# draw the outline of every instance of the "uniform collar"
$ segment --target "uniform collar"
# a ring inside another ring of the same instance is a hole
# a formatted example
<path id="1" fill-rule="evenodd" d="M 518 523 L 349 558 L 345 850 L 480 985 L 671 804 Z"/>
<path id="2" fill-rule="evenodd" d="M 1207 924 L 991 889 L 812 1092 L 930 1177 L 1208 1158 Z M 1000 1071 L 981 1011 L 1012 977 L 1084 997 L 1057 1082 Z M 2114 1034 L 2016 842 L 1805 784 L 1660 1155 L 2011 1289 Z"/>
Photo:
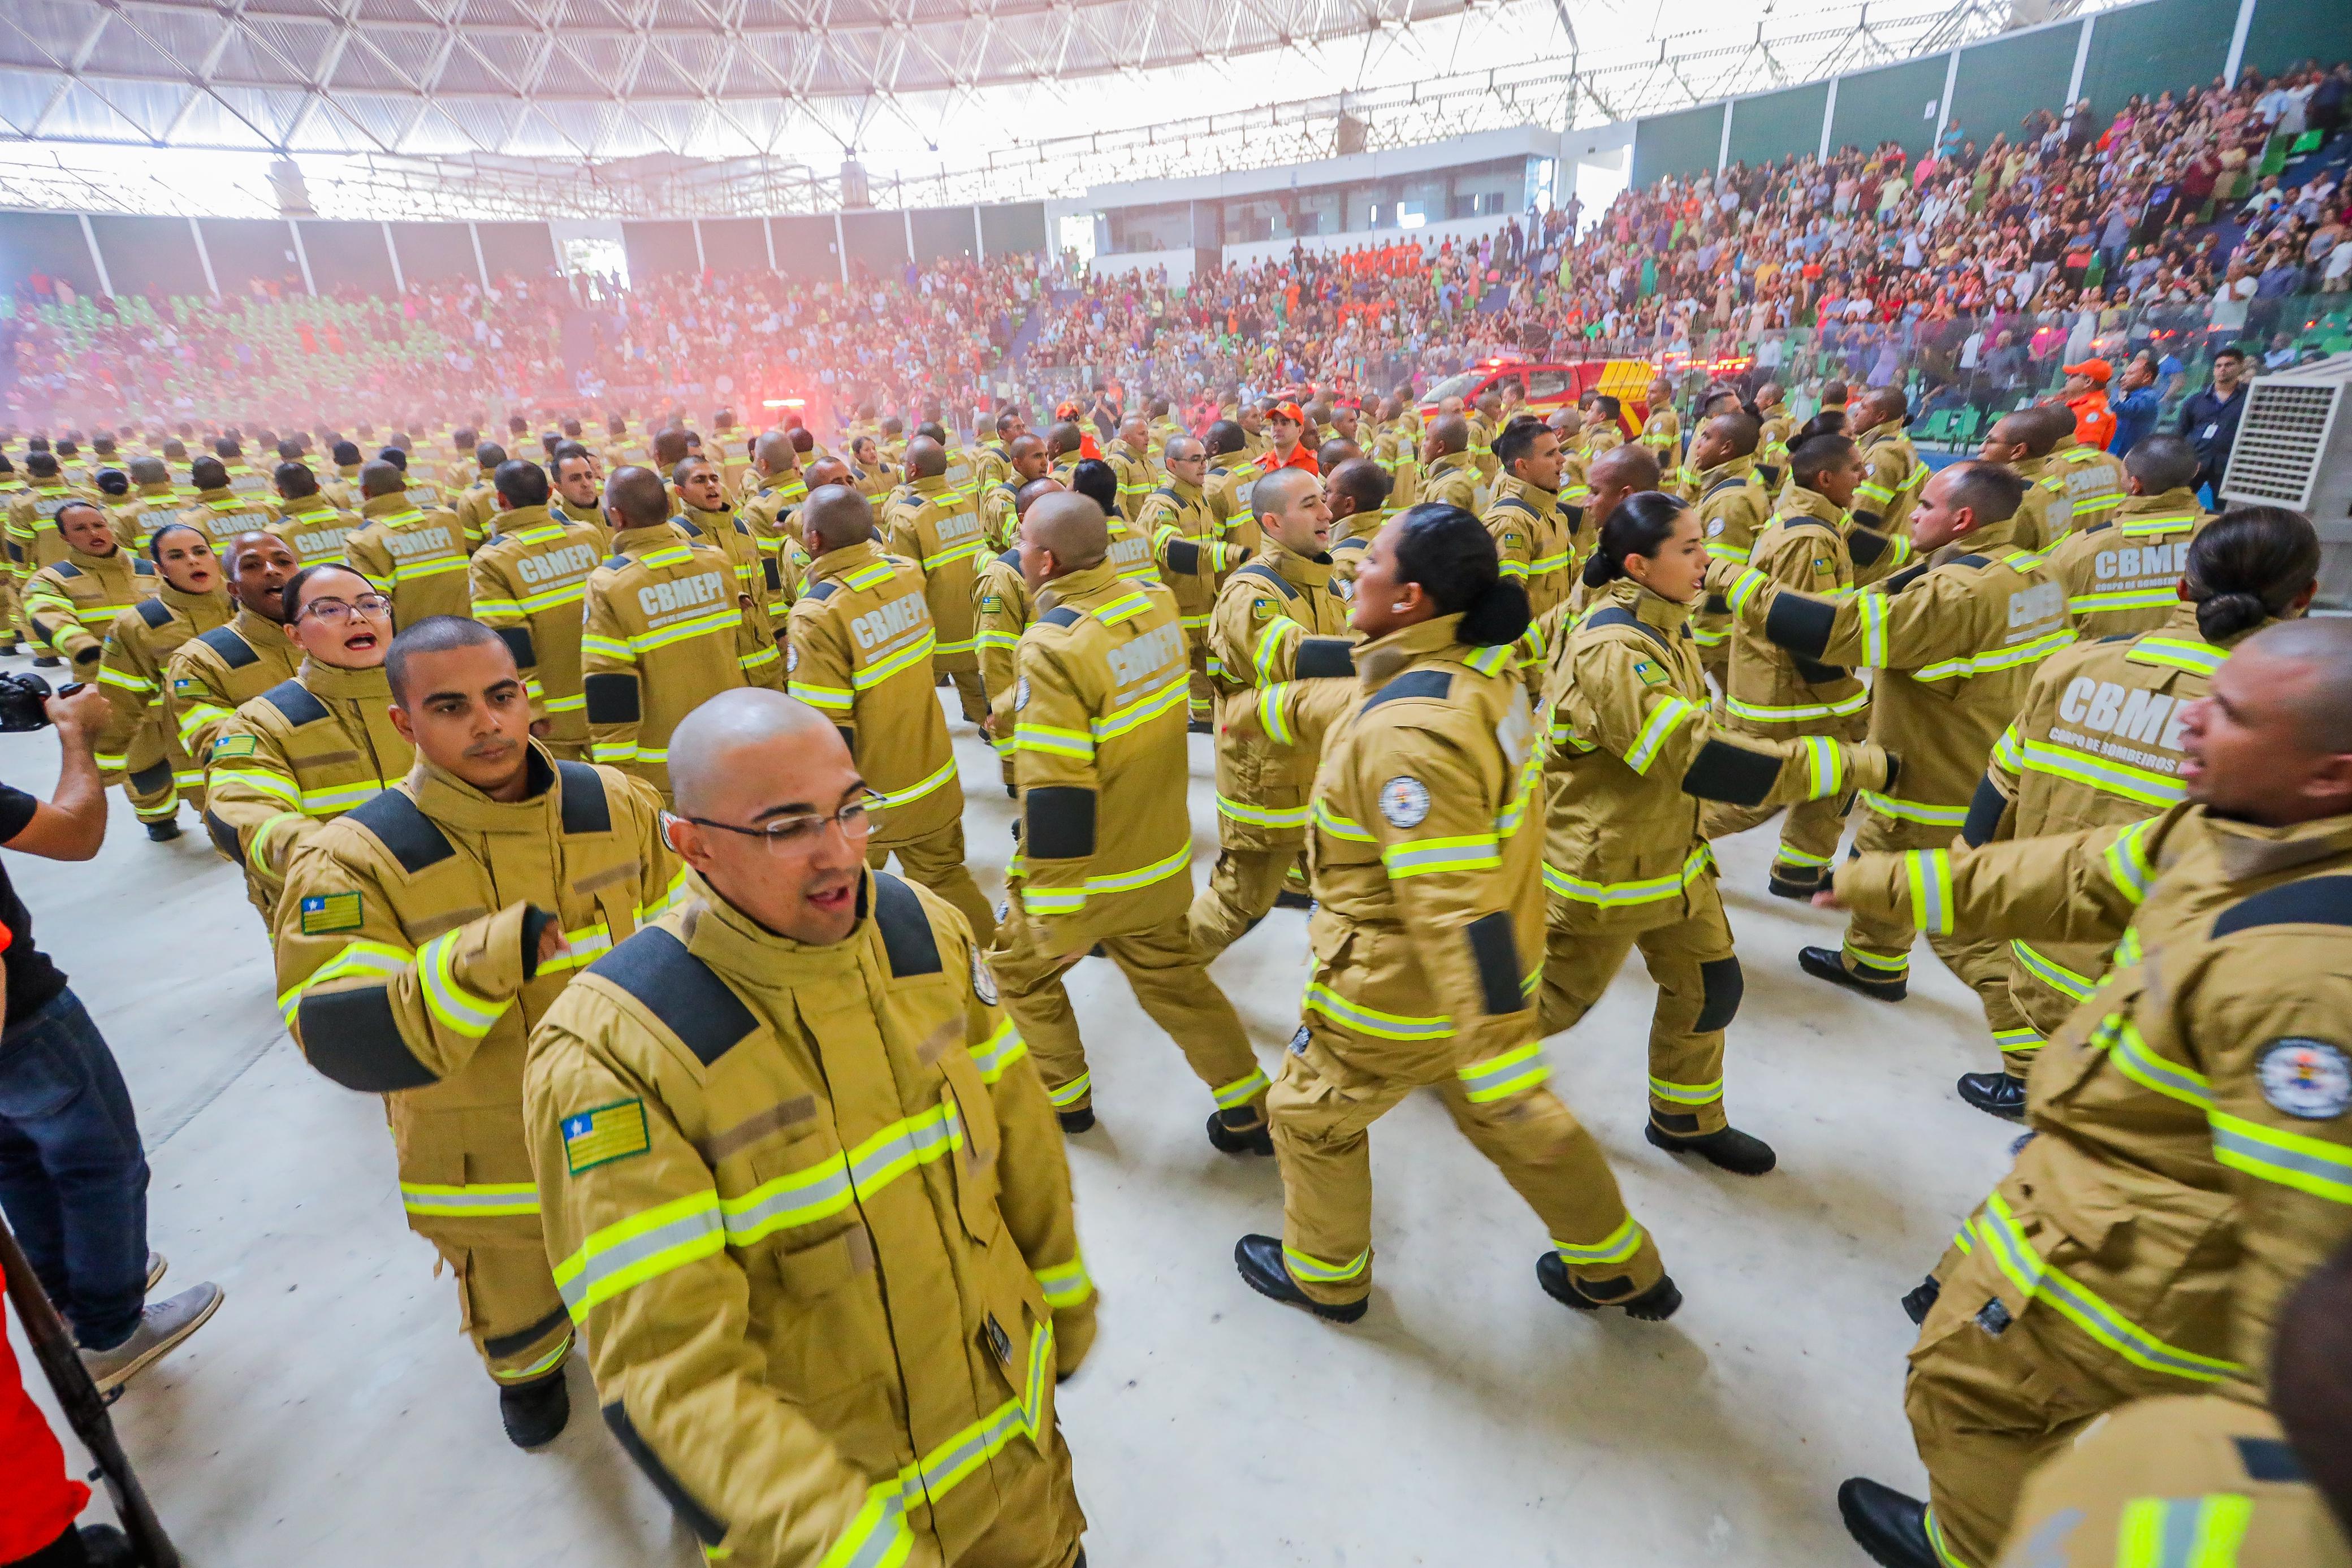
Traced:
<path id="1" fill-rule="evenodd" d="M 497 513 L 492 520 L 497 531 L 502 534 L 510 534 L 551 524 L 554 520 L 549 507 L 541 505 L 519 507 Z"/>
<path id="2" fill-rule="evenodd" d="M 619 553 L 642 553 L 688 542 L 682 534 L 666 520 L 658 525 L 622 529 L 614 538 L 614 548 Z"/>
<path id="3" fill-rule="evenodd" d="M 1287 580 L 1301 587 L 1328 588 L 1332 573 L 1332 560 L 1328 551 L 1309 559 L 1269 538 L 1265 547 L 1257 559 L 1258 563 L 1273 567 Z"/>
<path id="4" fill-rule="evenodd" d="M 196 626 L 199 632 L 225 624 L 230 618 L 228 596 L 225 586 L 205 593 L 192 593 L 178 589 L 159 576 L 159 596 L 165 604 L 188 617 Z"/>
<path id="5" fill-rule="evenodd" d="M 1056 605 L 1099 599 L 1107 595 L 1126 591 L 1133 585 L 1120 576 L 1116 567 L 1107 559 L 1096 566 L 1070 572 L 1054 580 L 1038 591 L 1036 609 L 1039 618 Z"/>
<path id="6" fill-rule="evenodd" d="M 913 492 L 928 498 L 934 498 L 947 494 L 953 488 L 951 481 L 943 474 L 939 476 L 920 477 L 908 482 Z"/>
<path id="7" fill-rule="evenodd" d="M 2010 465 L 2019 475 L 2030 482 L 2037 480 L 2049 471 L 2055 459 L 2055 453 L 2039 457 L 2030 457 L 2022 458 Z"/>
<path id="8" fill-rule="evenodd" d="M 388 679 L 382 664 L 363 669 L 345 669 L 329 665 L 305 655 L 298 672 L 299 684 L 319 698 L 366 703 L 374 698 L 388 704 L 390 700 Z"/>
<path id="9" fill-rule="evenodd" d="M 372 518 L 415 513 L 419 510 L 404 491 L 363 499 L 360 509 L 362 516 Z"/>
<path id="10" fill-rule="evenodd" d="M 426 817 L 467 831 L 495 833 L 544 832 L 560 810 L 560 791 L 555 788 L 558 777 L 551 758 L 537 740 L 527 741 L 527 793 L 520 801 L 497 801 L 457 776 L 430 764 L 418 752 L 407 781 L 413 797 Z"/>
<path id="11" fill-rule="evenodd" d="M 314 494 L 301 497 L 280 500 L 281 517 L 303 516 L 314 512 L 332 510 L 331 504 L 322 495 Z M 395 498 L 404 507 L 410 505 L 404 495 Z M 381 500 L 393 499 L 396 497 L 377 497 Z"/>
<path id="12" fill-rule="evenodd" d="M 1801 486 L 1790 485 L 1785 492 L 1779 505 L 1778 515 L 1784 517 L 1810 517 L 1826 522 L 1836 528 L 1843 528 L 1849 515 L 1826 497 Z"/>
<path id="13" fill-rule="evenodd" d="M 175 487 L 168 480 L 137 486 L 134 492 L 134 498 L 171 499 L 175 496 Z"/>
<path id="14" fill-rule="evenodd" d="M 1448 472 L 1465 466 L 1471 462 L 1471 455 L 1466 452 L 1444 454 L 1431 465 L 1430 472 L 1433 475 Z"/>
<path id="15" fill-rule="evenodd" d="M 2352 815 L 2325 818 L 2284 828 L 2273 828 L 2217 818 L 2208 813 L 2200 813 L 2209 831 L 2214 835 L 2224 874 L 2232 882 L 2242 882 L 2273 875 L 2315 862 L 2352 855 Z"/>
<path id="16" fill-rule="evenodd" d="M 1671 637 L 1684 628 L 1694 606 L 1675 602 L 1626 578 L 1620 578 L 1610 584 L 1605 596 L 1610 603 L 1627 609 L 1642 622 L 1664 632 Z"/>
<path id="17" fill-rule="evenodd" d="M 282 625 L 239 602 L 230 623 L 237 634 L 257 650 L 278 650 L 294 658 L 295 647 Z"/>
<path id="18" fill-rule="evenodd" d="M 1542 488 L 1527 480 L 1512 476 L 1498 476 L 1495 487 L 1495 500 L 1515 498 L 1532 506 L 1541 515 L 1549 516 L 1555 510 L 1559 500 L 1559 492 Z"/>
<path id="19" fill-rule="evenodd" d="M 1202 486 L 1181 479 L 1170 473 L 1166 487 L 1174 493 L 1180 502 L 1189 506 L 1202 500 Z"/>
<path id="20" fill-rule="evenodd" d="M 689 951 L 722 976 L 737 980 L 758 993 L 846 979 L 857 973 L 867 942 L 874 888 L 873 873 L 865 873 L 858 897 L 858 917 L 845 938 L 835 944 L 814 946 L 772 932 L 730 904 L 690 868 L 685 873 L 688 902 L 682 932 Z"/>
<path id="21" fill-rule="evenodd" d="M 731 505 L 708 510 L 680 501 L 680 515 L 708 535 L 723 529 L 735 520 Z"/>
<path id="22" fill-rule="evenodd" d="M 222 501 L 241 501 L 241 497 L 230 486 L 218 487 L 195 491 L 195 500 L 197 504 L 210 506 Z"/>
<path id="23" fill-rule="evenodd" d="M 810 564 L 809 572 L 812 580 L 843 577 L 880 559 L 879 549 L 870 538 L 835 549 L 814 558 Z"/>
<path id="24" fill-rule="evenodd" d="M 1859 443 L 1873 444 L 1901 436 L 1903 426 L 1898 419 L 1889 419 L 1864 430 L 1858 438 Z"/>
<path id="25" fill-rule="evenodd" d="M 105 556 L 95 556 L 85 552 L 78 547 L 68 545 L 67 559 L 84 571 L 94 573 L 130 570 L 130 556 L 119 544 L 113 552 Z"/>
<path id="26" fill-rule="evenodd" d="M 1702 496 L 1723 479 L 1730 477 L 1747 479 L 1753 474 L 1755 459 L 1752 455 L 1737 457 L 1717 466 L 1701 471 L 1698 479 Z"/>
<path id="27" fill-rule="evenodd" d="M 2153 496 L 2131 496 L 2125 498 L 2112 516 L 2111 521 L 2170 513 L 2184 513 L 2193 519 L 2203 515 L 2203 509 L 2194 492 L 2187 487 L 2175 487 Z"/>
<path id="28" fill-rule="evenodd" d="M 339 477 L 347 480 L 356 479 L 360 474 L 362 465 L 355 464 L 340 465 L 337 471 Z"/>
<path id="29" fill-rule="evenodd" d="M 1458 631 L 1463 616 L 1457 613 L 1434 617 L 1360 645 L 1353 651 L 1361 692 L 1372 693 L 1410 667 L 1431 661 L 1459 646 Z"/>

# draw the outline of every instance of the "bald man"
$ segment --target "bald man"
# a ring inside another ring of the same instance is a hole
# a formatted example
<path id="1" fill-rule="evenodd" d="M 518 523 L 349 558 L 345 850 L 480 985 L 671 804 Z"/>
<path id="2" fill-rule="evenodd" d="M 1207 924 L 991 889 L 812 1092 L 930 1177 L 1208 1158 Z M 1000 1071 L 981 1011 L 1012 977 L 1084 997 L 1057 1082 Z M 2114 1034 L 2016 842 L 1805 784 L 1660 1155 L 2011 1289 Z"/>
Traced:
<path id="1" fill-rule="evenodd" d="M 766 561 L 773 564 L 772 573 L 763 565 L 761 577 L 770 580 L 769 601 L 772 623 L 781 625 L 797 591 L 798 582 L 807 561 L 790 516 L 805 499 L 810 487 L 800 468 L 798 450 L 790 435 L 779 431 L 768 431 L 753 443 L 747 493 L 738 512 Z"/>
<path id="2" fill-rule="evenodd" d="M 1988 430 L 1980 444 L 1979 458 L 2006 465 L 2027 480 L 2030 487 L 2013 522 L 2013 549 L 2037 553 L 2051 550 L 2073 528 L 2072 499 L 2063 472 L 2054 472 L 2049 456 L 2062 434 L 2071 434 L 2073 413 L 2060 405 L 2039 405 L 2003 415 Z"/>
<path id="3" fill-rule="evenodd" d="M 1185 628 L 1192 670 L 1188 711 L 1192 733 L 1210 733 L 1215 699 L 1207 671 L 1208 630 L 1220 575 L 1247 559 L 1238 546 L 1226 542 L 1203 486 L 1207 476 L 1207 454 L 1202 442 L 1190 435 L 1176 434 L 1166 446 L 1167 482 L 1154 488 L 1141 504 L 1134 528 L 1151 540 L 1156 559 L 1163 563 L 1162 580 L 1176 598 L 1181 624 Z"/>
<path id="4" fill-rule="evenodd" d="M 1085 1526 L 1055 1409 L 1055 1384 L 1078 1368 L 1094 1336 L 1094 1291 L 1079 1256 L 1066 1167 L 1043 1086 L 964 919 L 922 888 L 867 866 L 874 793 L 826 715 L 775 692 L 738 689 L 705 703 L 671 737 L 677 801 L 668 841 L 689 867 L 690 908 L 667 913 L 582 972 L 535 1032 L 523 1097 L 555 1280 L 585 1337 L 604 1419 L 710 1557 L 763 1565 L 922 1563 L 958 1568 L 1073 1568 Z"/>
<path id="5" fill-rule="evenodd" d="M 1858 429 L 1855 438 L 1869 472 L 1855 491 L 1853 513 L 1853 524 L 1890 537 L 1902 536 L 1911 510 L 1929 473 L 1904 431 L 1908 403 L 1900 388 L 1889 387 L 1874 391 L 1857 408 L 1848 428 Z"/>
<path id="6" fill-rule="evenodd" d="M 1013 549 L 1017 544 L 1018 520 L 1014 503 L 1023 486 L 1046 476 L 1049 466 L 1045 442 L 1034 435 L 1021 433 L 1009 442 L 1002 462 L 991 465 L 992 478 L 977 484 L 976 493 L 988 549 L 992 553 Z"/>
<path id="7" fill-rule="evenodd" d="M 1127 414 L 1104 455 L 1118 476 L 1119 514 L 1132 523 L 1139 519 L 1144 503 L 1160 477 L 1151 456 L 1149 419 L 1139 411 Z"/>
<path id="8" fill-rule="evenodd" d="M 988 711 L 976 654 L 972 591 L 986 545 L 982 520 L 972 497 L 947 478 L 948 458 L 943 445 L 930 437 L 918 436 L 908 444 L 907 454 L 908 487 L 900 491 L 887 510 L 887 550 L 918 567 L 937 641 L 930 658 L 933 670 L 952 679 L 965 721 L 977 726 Z"/>
<path id="9" fill-rule="evenodd" d="M 1122 578 L 1109 561 L 1109 531 L 1101 509 L 1083 496 L 1041 496 L 1022 523 L 1024 575 L 1036 595 L 1037 619 L 1022 639 L 1015 692 L 1015 774 L 1023 802 L 1021 871 L 1008 880 L 1009 904 L 990 958 L 1010 1010 L 1034 1051 L 1050 1096 L 1066 1131 L 1081 1133 L 1094 1125 L 1090 1071 L 1062 975 L 1098 942 L 1126 976 L 1144 1010 L 1175 1039 L 1214 1100 L 1208 1137 L 1221 1152 L 1272 1154 L 1264 1105 L 1267 1084 L 1234 1008 L 1209 976 L 1185 925 L 1192 890 L 1185 699 L 1188 679 L 1185 638 L 1166 589 Z"/>
<path id="10" fill-rule="evenodd" d="M 982 728 L 998 755 L 1006 795 L 1017 797 L 1013 771 L 1015 713 L 1012 706 L 1017 685 L 1018 645 L 1033 617 L 1033 595 L 1024 574 L 1017 540 L 982 567 L 974 584 L 974 625 L 982 675 L 991 708 Z M 1013 502 L 1014 529 L 1036 500 L 1046 494 L 1065 492 L 1061 483 L 1041 473 L 1019 486 Z M 1043 468 L 1041 444 L 1035 452 L 1038 466 Z"/>
<path id="11" fill-rule="evenodd" d="M 1472 436 L 1470 425 L 1458 412 L 1443 413 L 1430 423 L 1423 448 L 1425 474 L 1418 500 L 1453 504 L 1475 515 L 1479 472 L 1469 451 Z"/>
<path id="12" fill-rule="evenodd" d="M 1365 456 L 1343 463 L 1329 472 L 1324 491 L 1333 521 L 1330 549 L 1336 590 L 1344 597 L 1351 597 L 1355 573 L 1374 536 L 1388 515 L 1395 483 L 1378 463 Z"/>

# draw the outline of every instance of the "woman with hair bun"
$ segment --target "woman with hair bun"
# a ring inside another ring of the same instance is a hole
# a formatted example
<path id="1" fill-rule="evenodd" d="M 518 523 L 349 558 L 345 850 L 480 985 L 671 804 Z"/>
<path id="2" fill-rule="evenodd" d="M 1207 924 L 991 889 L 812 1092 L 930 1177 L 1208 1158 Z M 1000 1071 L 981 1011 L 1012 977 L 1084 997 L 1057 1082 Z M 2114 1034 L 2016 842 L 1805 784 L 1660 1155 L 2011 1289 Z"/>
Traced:
<path id="1" fill-rule="evenodd" d="M 1351 614 L 1357 676 L 1268 685 L 1243 719 L 1278 743 L 1321 732 L 1323 758 L 1311 795 L 1308 849 L 1318 904 L 1307 931 L 1314 961 L 1299 1027 L 1266 1104 L 1286 1196 L 1282 1236 L 1244 1235 L 1234 1252 L 1244 1280 L 1261 1293 L 1340 1322 L 1361 1317 L 1371 1284 L 1369 1127 L 1417 1087 L 1435 1087 L 1457 1125 L 1543 1219 L 1551 1244 L 1536 1261 L 1541 1288 L 1580 1312 L 1614 1305 L 1644 1321 L 1666 1318 L 1681 1300 L 1644 1228 L 1629 1215 L 1601 1148 L 1548 1086 L 1533 1000 L 1543 938 L 1540 739 L 1511 652 L 1530 623 L 1525 590 L 1500 574 L 1496 545 L 1473 513 L 1449 504 L 1415 505 L 1380 529 L 1360 567 Z"/>
<path id="2" fill-rule="evenodd" d="M 1969 844 L 2070 832 L 2149 819 L 2185 797 L 2177 775 L 2183 756 L 2179 714 L 2206 695 L 2212 673 L 2237 643 L 2267 624 L 2302 615 L 2315 593 L 2321 552 L 2315 528 L 2301 513 L 2268 506 L 2227 511 L 2206 524 L 2189 543 L 2179 601 L 2163 625 L 2137 633 L 2077 643 L 2042 664 L 2018 716 L 1997 742 L 1962 831 Z M 2090 994 L 2106 967 L 2110 950 L 2101 945 L 2011 941 L 2008 995 L 2033 1031 L 2023 1060 Z M 1971 1104 L 2007 1119 L 2022 1119 L 2025 1095 L 2019 1051 L 2006 1044 L 2004 1071 L 1964 1075 L 1959 1092 Z"/>
<path id="3" fill-rule="evenodd" d="M 1597 599 L 1552 653 L 1540 714 L 1549 730 L 1544 874 L 1548 911 L 1539 1028 L 1546 1034 L 1575 1025 L 1601 996 L 1632 947 L 1638 946 L 1659 989 L 1649 1045 L 1649 1143 L 1746 1175 L 1763 1175 L 1776 1161 L 1769 1145 L 1729 1125 L 1724 1110 L 1723 1032 L 1738 1009 L 1743 985 L 1700 816 L 1707 801 L 1758 807 L 1885 787 L 1895 765 L 1877 746 L 1816 734 L 1777 742 L 1718 727 L 1688 616 L 1702 595 L 1707 560 L 1699 514 L 1675 497 L 1649 491 L 1631 497 L 1608 517 L 1582 580 Z"/>

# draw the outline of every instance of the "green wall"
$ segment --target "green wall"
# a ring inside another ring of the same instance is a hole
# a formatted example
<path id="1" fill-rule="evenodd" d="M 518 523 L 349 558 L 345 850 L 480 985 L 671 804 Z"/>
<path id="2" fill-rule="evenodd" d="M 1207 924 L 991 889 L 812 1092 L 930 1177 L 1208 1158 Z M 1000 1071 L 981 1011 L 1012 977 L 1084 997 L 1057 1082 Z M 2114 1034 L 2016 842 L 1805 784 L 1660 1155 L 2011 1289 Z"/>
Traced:
<path id="1" fill-rule="evenodd" d="M 1818 152 L 1821 129 L 1828 96 L 1828 82 L 1822 81 L 1734 101 L 1729 150 L 1731 160 L 1753 165 L 1777 161 L 1792 153 L 1812 154 Z"/>
<path id="2" fill-rule="evenodd" d="M 2260 0 L 2251 22 L 2242 63 L 2267 74 L 2280 71 L 2292 63 L 2314 57 L 2328 65 L 2352 57 L 2352 16 L 2343 0 Z"/>
<path id="3" fill-rule="evenodd" d="M 2023 117 L 2035 109 L 2059 109 L 2063 103 L 2079 40 L 2079 23 L 2070 23 L 2000 38 L 1962 50 L 1950 116 L 1982 150 L 1995 134 L 2006 132 L 2014 143 Z"/>
<path id="4" fill-rule="evenodd" d="M 2235 19 L 2235 7 L 2216 0 L 2147 0 L 2147 4 L 2100 14 L 2094 26 L 2080 93 L 2090 99 L 2095 118 L 2104 124 L 2135 92 L 2151 97 L 2166 89 L 2179 89 L 2209 81 L 2223 72 Z M 2352 19 L 2352 10 L 2339 14 Z"/>
<path id="5" fill-rule="evenodd" d="M 1886 68 L 1840 78 L 1830 144 L 1832 151 L 1848 146 L 1868 150 L 1889 139 L 1896 141 L 1915 158 L 1925 153 L 1933 142 L 1937 122 L 1934 112 L 1924 112 L 1930 104 L 1940 104 L 1949 56 L 1941 54 Z"/>
<path id="6" fill-rule="evenodd" d="M 1666 115 L 1643 119 L 1637 123 L 1631 179 L 1636 188 L 1646 186 L 1667 175 L 1679 176 L 1715 170 L 1722 142 L 1723 106 L 1719 103 Z"/>

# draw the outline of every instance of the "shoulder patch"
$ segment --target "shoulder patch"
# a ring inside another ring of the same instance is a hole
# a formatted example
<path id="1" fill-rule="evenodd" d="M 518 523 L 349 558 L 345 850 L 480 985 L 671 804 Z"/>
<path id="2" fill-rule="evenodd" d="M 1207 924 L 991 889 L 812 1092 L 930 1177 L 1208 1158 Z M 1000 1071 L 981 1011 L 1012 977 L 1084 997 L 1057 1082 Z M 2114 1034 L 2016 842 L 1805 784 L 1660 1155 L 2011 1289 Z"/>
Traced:
<path id="1" fill-rule="evenodd" d="M 158 598 L 149 598 L 142 601 L 135 608 L 142 621 L 152 629 L 160 629 L 171 621 L 171 609 Z"/>
<path id="2" fill-rule="evenodd" d="M 901 978 L 941 972 L 942 965 L 935 934 L 919 896 L 900 879 L 882 871 L 873 873 L 875 923 L 883 943 L 893 977 Z"/>
<path id="3" fill-rule="evenodd" d="M 1082 612 L 1066 605 L 1057 605 L 1038 618 L 1039 623 L 1066 629 L 1084 618 Z"/>
<path id="4" fill-rule="evenodd" d="M 2352 1059 L 2335 1044 L 2307 1037 L 2285 1037 L 2266 1045 L 2256 1061 L 2257 1078 L 2265 1100 L 2275 1109 L 2301 1120 L 2333 1120 L 2352 1105 Z"/>
<path id="5" fill-rule="evenodd" d="M 1657 685 L 1666 684 L 1669 678 L 1666 673 L 1647 658 L 1635 661 L 1634 674 L 1646 685 Z"/>
<path id="6" fill-rule="evenodd" d="M 1428 816 L 1431 801 L 1428 787 L 1411 776 L 1399 775 L 1385 781 L 1378 794 L 1378 806 L 1384 819 L 1396 828 L 1409 830 L 1421 824 Z"/>
<path id="7" fill-rule="evenodd" d="M 385 789 L 347 815 L 373 835 L 395 859 L 411 876 L 455 853 L 445 836 L 402 790 Z"/>
<path id="8" fill-rule="evenodd" d="M 300 899 L 299 908 L 300 933 L 306 936 L 323 935 L 359 929 L 363 920 L 363 900 L 360 891 L 348 891 L 329 894 L 308 895 Z"/>
<path id="9" fill-rule="evenodd" d="M 603 779 L 593 765 L 577 761 L 559 760 L 556 765 L 561 792 L 560 809 L 562 831 L 567 835 L 612 831 L 610 807 Z"/>
<path id="10" fill-rule="evenodd" d="M 274 686 L 262 695 L 262 699 L 279 711 L 289 723 L 298 727 L 327 718 L 331 712 L 322 702 L 295 680 L 288 680 Z"/>
<path id="11" fill-rule="evenodd" d="M 257 738 L 248 732 L 220 737 L 215 742 L 210 754 L 209 760 L 253 755 Z"/>
<path id="12" fill-rule="evenodd" d="M 1433 669 L 1409 670 L 1393 678 L 1364 704 L 1361 713 L 1388 701 L 1411 698 L 1430 698 L 1444 700 L 1449 694 L 1453 677 L 1450 673 Z"/>
<path id="13" fill-rule="evenodd" d="M 560 1124 L 568 1170 L 572 1176 L 604 1164 L 647 1152 L 650 1145 L 646 1114 L 641 1098 L 633 1098 L 565 1115 Z"/>
<path id="14" fill-rule="evenodd" d="M 657 925 L 639 929 L 585 970 L 621 988 L 643 1005 L 707 1067 L 758 1029 L 758 1021 L 737 995 L 669 931 Z"/>

